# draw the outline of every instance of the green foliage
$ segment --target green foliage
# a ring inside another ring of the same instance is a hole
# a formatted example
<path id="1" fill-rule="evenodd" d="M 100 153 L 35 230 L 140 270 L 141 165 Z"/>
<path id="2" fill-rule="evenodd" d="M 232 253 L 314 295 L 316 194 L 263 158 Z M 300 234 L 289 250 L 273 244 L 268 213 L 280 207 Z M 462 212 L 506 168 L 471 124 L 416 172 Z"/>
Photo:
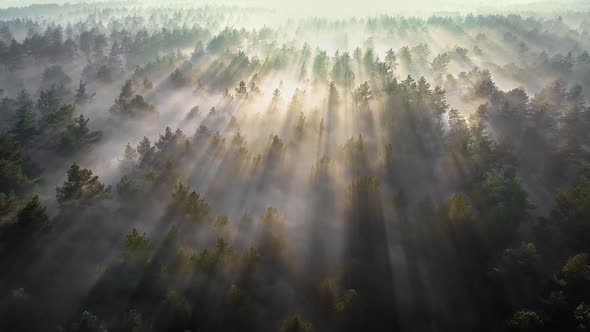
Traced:
<path id="1" fill-rule="evenodd" d="M 189 187 L 179 182 L 176 186 L 174 193 L 172 195 L 172 208 L 182 216 L 191 221 L 198 222 L 203 222 L 210 216 L 211 212 L 208 203 L 198 194 L 194 191 L 191 192 Z"/>
<path id="2" fill-rule="evenodd" d="M 134 228 L 130 233 L 126 235 L 123 241 L 123 255 L 126 263 L 133 267 L 140 267 L 144 266 L 149 263 L 154 249 L 152 244 L 147 237 L 145 232 L 141 234 Z"/>
<path id="3" fill-rule="evenodd" d="M 508 176 L 494 175 L 485 180 L 482 184 L 476 188 L 475 199 L 478 209 L 481 212 L 484 223 L 484 234 L 486 234 L 496 241 L 505 240 L 510 239 L 520 224 L 525 221 L 528 216 L 528 195 L 522 187 L 518 179 Z"/>
<path id="4" fill-rule="evenodd" d="M 397 53 L 399 61 L 400 59 L 400 64 L 402 64 L 402 66 L 410 66 L 412 62 L 412 54 L 408 46 L 403 46 Z"/>
<path id="5" fill-rule="evenodd" d="M 73 332 L 108 332 L 104 325 L 104 323 L 99 321 L 97 317 L 88 311 L 84 311 L 81 315 L 79 322 L 75 324 L 71 330 Z"/>
<path id="6" fill-rule="evenodd" d="M 334 163 L 328 156 L 325 155 L 317 161 L 312 167 L 310 176 L 310 180 L 314 183 L 318 183 L 324 181 L 328 179 L 330 175 L 330 171 L 333 169 Z"/>
<path id="7" fill-rule="evenodd" d="M 51 86 L 49 85 L 65 86 L 71 84 L 72 81 L 70 77 L 64 72 L 63 68 L 59 65 L 52 65 L 44 68 L 42 75 L 42 86 Z"/>
<path id="8" fill-rule="evenodd" d="M 38 195 L 34 195 L 31 199 L 19 212 L 17 217 L 17 221 L 19 224 L 26 225 L 25 227 L 32 228 L 39 228 L 46 224 L 49 219 L 46 211 L 46 207 L 42 205 L 40 199 Z"/>
<path id="9" fill-rule="evenodd" d="M 163 306 L 166 311 L 176 319 L 185 319 L 191 315 L 192 309 L 190 304 L 183 296 L 179 294 L 175 291 L 169 290 L 165 295 L 163 302 Z"/>
<path id="10" fill-rule="evenodd" d="M 11 221 L 15 217 L 19 207 L 20 203 L 14 192 L 8 194 L 0 193 L 0 215 L 3 217 L 0 217 L 0 224 L 2 223 Z"/>
<path id="11" fill-rule="evenodd" d="M 61 106 L 58 110 L 52 110 L 45 114 L 44 115 L 42 120 L 44 125 L 44 130 L 49 130 L 53 132 L 58 132 L 62 130 L 72 121 L 72 117 L 75 112 L 75 106 L 70 104 Z"/>
<path id="12" fill-rule="evenodd" d="M 211 272 L 220 272 L 228 270 L 228 269 L 237 267 L 237 261 L 239 257 L 232 247 L 222 238 L 218 238 L 214 249 L 210 250 L 206 249 L 197 254 L 192 255 L 190 259 L 196 268 L 202 271 Z"/>
<path id="13" fill-rule="evenodd" d="M 283 141 L 280 139 L 278 135 L 273 135 L 272 138 L 271 144 L 269 150 L 269 155 L 272 157 L 279 157 L 285 149 Z"/>
<path id="14" fill-rule="evenodd" d="M 18 161 L 23 159 L 23 154 L 22 147 L 15 141 L 11 139 L 6 135 L 0 135 L 0 160 Z"/>
<path id="15" fill-rule="evenodd" d="M 241 80 L 237 88 L 235 88 L 236 97 L 243 98 L 248 98 L 249 95 L 248 90 L 246 83 L 242 80 Z"/>
<path id="16" fill-rule="evenodd" d="M 40 92 L 39 100 L 38 98 L 36 105 L 38 109 L 44 118 L 51 119 L 54 113 L 58 112 L 60 107 L 62 104 L 63 92 L 57 86 L 53 86 L 49 89 Z M 45 121 L 50 123 L 52 121 Z"/>
<path id="17" fill-rule="evenodd" d="M 288 269 L 289 265 L 287 261 L 287 253 L 289 248 L 289 244 L 285 227 L 287 219 L 274 208 L 269 207 L 265 209 L 259 220 L 260 229 L 256 243 L 255 251 L 249 252 L 250 256 L 254 261 L 279 270 Z"/>
<path id="18" fill-rule="evenodd" d="M 62 135 L 58 150 L 65 154 L 69 154 L 82 151 L 100 140 L 102 133 L 98 131 L 91 132 L 87 125 L 89 119 L 85 118 L 82 114 L 71 123 L 67 125 L 66 129 Z"/>
<path id="19" fill-rule="evenodd" d="M 329 107 L 333 107 L 338 104 L 339 98 L 339 94 L 336 86 L 334 82 L 330 82 L 328 88 L 328 103 Z"/>
<path id="20" fill-rule="evenodd" d="M 562 272 L 567 280 L 572 281 L 590 281 L 590 263 L 588 254 L 578 254 L 568 259 L 562 270 Z"/>
<path id="21" fill-rule="evenodd" d="M 179 128 L 173 133 L 170 127 L 166 127 L 164 136 L 160 134 L 159 141 L 154 144 L 160 152 L 168 155 L 172 153 L 177 152 L 181 149 L 184 150 L 188 141 L 186 137 L 183 132 Z"/>
<path id="22" fill-rule="evenodd" d="M 0 160 L 0 188 L 12 189 L 16 188 L 26 180 L 23 170 L 21 166 L 18 162 L 9 160 Z"/>
<path id="23" fill-rule="evenodd" d="M 460 153 L 465 154 L 469 152 L 470 145 L 472 141 L 472 136 L 466 121 L 463 117 L 458 110 L 450 109 L 448 117 L 449 126 L 450 128 L 448 134 L 449 145 L 450 149 L 453 149 Z"/>
<path id="24" fill-rule="evenodd" d="M 366 81 L 363 83 L 353 91 L 353 97 L 357 104 L 358 105 L 362 106 L 367 107 L 369 103 L 373 98 L 373 93 L 371 88 L 368 82 Z"/>
<path id="25" fill-rule="evenodd" d="M 351 204 L 355 204 L 369 200 L 376 199 L 378 194 L 380 193 L 380 184 L 379 180 L 374 178 L 368 177 L 361 177 L 350 184 L 347 190 L 348 202 Z"/>
<path id="26" fill-rule="evenodd" d="M 471 205 L 469 201 L 463 193 L 459 193 L 452 196 L 449 199 L 447 207 L 447 216 L 452 225 L 456 225 L 456 227 L 460 227 L 467 223 L 473 222 L 473 210 Z"/>
<path id="27" fill-rule="evenodd" d="M 338 315 L 346 314 L 358 299 L 357 292 L 353 289 L 341 290 L 335 279 L 324 279 L 320 285 L 318 294 L 320 307 L 318 308 L 323 311 L 327 317 L 331 317 Z"/>
<path id="28" fill-rule="evenodd" d="M 131 169 L 136 165 L 136 161 L 138 157 L 138 153 L 136 149 L 132 147 L 129 143 L 127 143 L 122 160 L 121 161 L 121 165 L 122 169 L 126 171 Z"/>
<path id="29" fill-rule="evenodd" d="M 31 6 L 0 9 L 0 61 L 0 130 L 8 134 L 0 135 L 0 262 L 5 270 L 0 279 L 0 331 L 74 330 L 104 332 L 106 324 L 88 311 L 73 319 L 71 315 L 86 308 L 99 314 L 116 331 L 286 331 L 335 330 L 581 331 L 590 329 L 590 223 L 590 168 L 585 167 L 576 182 L 575 171 L 590 160 L 589 112 L 586 92 L 590 55 L 585 51 L 590 23 L 574 10 L 562 17 L 506 15 L 454 15 L 425 18 L 390 16 L 339 19 L 309 18 L 253 29 L 239 25 L 277 12 L 254 8 L 160 6 L 129 10 L 108 5 Z M 54 171 L 74 161 L 70 157 L 104 170 L 109 179 L 120 177 L 113 200 L 93 205 L 111 191 L 93 172 L 74 163 L 56 192 L 59 211 L 53 221 L 54 201 L 43 202 L 31 191 L 48 192 L 33 159 L 49 168 L 47 183 L 55 184 Z M 95 113 L 89 86 L 100 91 L 101 98 L 120 88 L 105 121 L 98 122 L 111 137 L 103 142 L 76 107 Z M 124 137 L 140 141 L 125 147 L 119 169 L 111 169 L 108 144 Z M 79 63 L 85 64 L 80 82 L 73 88 L 66 72 L 79 73 Z M 206 116 L 193 107 L 195 98 L 214 107 Z M 170 126 L 180 124 L 184 128 L 199 127 L 192 138 Z M 35 102 L 26 90 L 14 92 L 33 83 Z M 289 314 L 294 311 L 309 315 L 309 322 Z M 523 88 L 501 91 L 507 81 Z M 132 227 L 140 224 L 148 228 L 150 237 Z M 119 259 L 113 259 L 113 244 L 120 245 Z M 410 45 L 385 51 L 381 45 Z M 162 118 L 151 103 L 165 107 Z M 266 201 L 281 207 L 263 209 Z M 190 61 L 183 52 L 195 48 Z M 497 86 L 491 72 L 503 79 Z M 38 65 L 49 64 L 41 76 Z M 536 230 L 546 227 L 545 239 Z M 526 91 L 539 91 L 532 99 Z M 362 37 L 364 45 L 352 45 Z"/>
<path id="30" fill-rule="evenodd" d="M 327 79 L 328 69 L 329 58 L 328 57 L 326 51 L 324 51 L 316 50 L 316 55 L 313 62 L 313 74 L 315 79 L 322 81 Z"/>
<path id="31" fill-rule="evenodd" d="M 584 303 L 580 303 L 576 308 L 574 314 L 576 320 L 578 324 L 578 327 L 577 327 L 579 331 L 586 331 L 590 330 L 590 307 Z"/>
<path id="32" fill-rule="evenodd" d="M 81 169 L 77 163 L 73 163 L 67 173 L 67 179 L 62 186 L 56 187 L 56 194 L 57 200 L 61 205 L 76 201 L 82 204 L 88 204 L 98 199 L 109 197 L 111 190 L 110 186 L 106 188 L 99 180 L 99 176 L 93 176 L 92 171 L 88 169 Z"/>
<path id="33" fill-rule="evenodd" d="M 158 114 L 154 107 L 147 102 L 142 95 L 136 94 L 133 80 L 127 80 L 122 88 L 119 96 L 109 110 L 112 114 L 120 116 L 124 118 L 128 118 L 148 116 L 152 116 Z"/>
<path id="34" fill-rule="evenodd" d="M 357 137 L 352 137 L 348 140 L 344 146 L 344 163 L 350 171 L 354 174 L 363 174 L 363 172 L 366 168 L 368 162 L 367 147 L 364 140 L 362 134 Z"/>
<path id="35" fill-rule="evenodd" d="M 305 115 L 302 111 L 299 115 L 295 128 L 295 134 L 294 132 L 296 142 L 299 142 L 304 138 L 306 125 L 306 117 Z"/>
<path id="36" fill-rule="evenodd" d="M 552 215 L 567 237 L 571 246 L 575 249 L 582 250 L 590 249 L 590 247 L 587 241 L 590 235 L 590 167 L 585 167 L 580 173 L 579 180 L 574 186 L 558 194 L 556 198 L 556 205 Z"/>
<path id="37" fill-rule="evenodd" d="M 439 54 L 433 59 L 432 64 L 432 68 L 433 72 L 438 73 L 442 73 L 440 74 L 446 73 L 447 69 L 447 67 L 451 59 L 448 53 L 443 53 Z"/>
<path id="38" fill-rule="evenodd" d="M 28 177 L 23 166 L 26 166 L 27 160 L 22 147 L 19 143 L 11 139 L 6 135 L 0 135 L 0 192 L 5 192 L 5 193 L 22 188 L 28 181 Z"/>
<path id="39" fill-rule="evenodd" d="M 11 296 L 12 294 L 12 301 L 16 302 L 17 303 L 21 303 L 21 304 L 26 302 L 29 301 L 30 297 L 30 295 L 26 292 L 24 288 L 13 289 Z"/>
<path id="40" fill-rule="evenodd" d="M 18 142 L 25 144 L 29 142 L 38 134 L 38 130 L 36 126 L 36 122 L 35 115 L 32 110 L 30 106 L 22 106 L 16 110 L 16 121 L 11 131 L 12 137 Z"/>
<path id="41" fill-rule="evenodd" d="M 333 65 L 331 76 L 334 81 L 347 87 L 352 86 L 355 76 L 354 72 L 352 68 L 352 59 L 347 51 L 343 53 L 343 54 L 339 56 L 337 54 L 335 61 Z M 332 91 L 332 83 L 329 90 Z M 334 97 L 332 92 L 331 92 L 332 100 Z"/>
<path id="42" fill-rule="evenodd" d="M 173 86 L 178 88 L 186 86 L 189 82 L 189 79 L 184 71 L 179 68 L 177 68 L 170 74 L 169 79 Z"/>
<path id="43" fill-rule="evenodd" d="M 80 105 L 82 106 L 87 104 L 90 103 L 95 95 L 95 93 L 89 95 L 86 89 L 86 84 L 87 83 L 82 80 L 79 81 L 79 86 L 76 90 L 76 95 L 75 93 L 74 100 L 76 105 Z"/>
<path id="44" fill-rule="evenodd" d="M 308 332 L 312 331 L 312 324 L 302 319 L 297 315 L 294 315 L 284 321 L 280 329 L 280 332 Z"/>
<path id="45" fill-rule="evenodd" d="M 126 331 L 133 332 L 140 332 L 147 331 L 149 330 L 143 320 L 141 313 L 136 310 L 132 309 L 127 313 L 126 322 Z"/>
<path id="46" fill-rule="evenodd" d="M 513 249 L 507 249 L 503 252 L 498 265 L 495 269 L 495 272 L 499 274 L 502 278 L 509 279 L 513 282 L 517 279 L 528 282 L 536 273 L 537 266 L 539 262 L 539 259 L 535 245 L 531 243 L 526 244 L 524 242 L 519 248 Z"/>
<path id="47" fill-rule="evenodd" d="M 146 137 L 144 137 L 142 141 L 139 144 L 136 150 L 138 155 L 139 155 L 139 162 L 141 166 L 145 166 L 146 165 L 151 161 L 155 154 L 155 146 L 151 146 L 151 141 Z"/>
<path id="48" fill-rule="evenodd" d="M 136 201 L 139 197 L 139 188 L 133 179 L 125 175 L 121 179 L 117 185 L 116 190 L 117 194 L 121 200 L 125 203 L 131 203 Z"/>
<path id="49" fill-rule="evenodd" d="M 536 312 L 528 310 L 520 310 L 513 315 L 511 319 L 506 322 L 506 326 L 509 331 L 519 331 L 526 332 L 541 331 L 544 325 L 542 320 Z"/>
<path id="50" fill-rule="evenodd" d="M 244 295 L 238 286 L 234 284 L 232 284 L 228 290 L 227 293 L 228 300 L 231 304 L 236 305 L 240 304 L 244 299 Z"/>
<path id="51" fill-rule="evenodd" d="M 431 52 L 429 47 L 428 44 L 426 44 L 420 43 L 420 44 L 416 46 L 411 49 L 412 60 L 418 64 L 424 65 L 427 61 L 427 59 L 429 56 Z"/>
<path id="52" fill-rule="evenodd" d="M 389 66 L 392 70 L 395 70 L 398 65 L 397 61 L 397 57 L 395 51 L 392 49 L 390 49 L 386 52 L 385 61 Z"/>

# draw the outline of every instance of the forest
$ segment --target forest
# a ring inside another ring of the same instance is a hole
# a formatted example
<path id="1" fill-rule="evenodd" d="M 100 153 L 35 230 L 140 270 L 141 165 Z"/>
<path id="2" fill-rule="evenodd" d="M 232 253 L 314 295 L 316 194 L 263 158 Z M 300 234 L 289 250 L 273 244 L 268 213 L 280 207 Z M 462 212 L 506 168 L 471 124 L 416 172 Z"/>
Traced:
<path id="1" fill-rule="evenodd" d="M 305 2 L 307 12 L 281 8 L 280 2 L 126 1 L 109 0 L 72 3 L 22 2 L 0 8 L 0 331 L 110 332 L 193 331 L 268 331 L 291 332 L 358 331 L 590 331 L 590 5 L 584 1 L 562 0 L 536 6 L 447 8 L 441 5 L 427 12 L 396 12 L 394 4 L 380 13 L 336 14 L 339 5 L 332 2 L 331 16 Z"/>

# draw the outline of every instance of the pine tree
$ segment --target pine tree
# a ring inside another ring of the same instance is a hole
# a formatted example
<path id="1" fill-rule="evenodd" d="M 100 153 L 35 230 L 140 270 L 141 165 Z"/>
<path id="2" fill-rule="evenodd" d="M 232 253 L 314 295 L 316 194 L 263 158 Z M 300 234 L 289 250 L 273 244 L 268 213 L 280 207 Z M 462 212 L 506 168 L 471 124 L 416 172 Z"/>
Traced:
<path id="1" fill-rule="evenodd" d="M 103 132 L 97 131 L 91 132 L 88 126 L 89 119 L 85 118 L 83 114 L 82 114 L 68 125 L 62 136 L 59 148 L 60 152 L 69 153 L 76 152 L 81 150 L 100 140 Z"/>
<path id="2" fill-rule="evenodd" d="M 110 187 L 105 187 L 99 180 L 98 176 L 94 176 L 91 170 L 87 169 L 83 169 L 76 163 L 72 164 L 67 173 L 67 179 L 60 188 L 60 186 L 56 187 L 56 193 L 57 201 L 61 204 L 73 201 L 78 201 L 82 203 L 88 203 L 97 198 L 104 197 L 110 194 L 111 188 Z"/>
<path id="3" fill-rule="evenodd" d="M 398 64 L 397 61 L 397 57 L 394 50 L 393 49 L 389 49 L 386 54 L 385 59 L 385 61 L 389 66 L 392 70 L 395 70 Z"/>
<path id="4" fill-rule="evenodd" d="M 86 88 L 86 84 L 84 81 L 80 80 L 78 89 L 76 89 L 75 102 L 75 104 L 80 105 L 84 105 L 92 101 L 92 100 L 95 95 L 95 92 L 91 95 L 88 94 Z"/>
<path id="5" fill-rule="evenodd" d="M 239 82 L 239 87 L 235 88 L 236 95 L 237 97 L 246 98 L 248 97 L 248 89 L 246 84 L 243 80 Z"/>
<path id="6" fill-rule="evenodd" d="M 127 161 L 134 161 L 136 157 L 137 159 L 138 154 L 135 148 L 134 148 L 128 143 L 127 143 L 124 154 L 124 160 Z"/>
<path id="7" fill-rule="evenodd" d="M 161 151 L 163 151 L 170 142 L 174 139 L 174 135 L 172 132 L 170 127 L 166 127 L 164 135 L 160 135 L 159 141 L 155 143 L 155 146 Z"/>
<path id="8" fill-rule="evenodd" d="M 17 219 L 18 223 L 28 228 L 38 228 L 43 226 L 49 219 L 46 211 L 46 207 L 42 205 L 40 199 L 38 195 L 34 195 L 31 199 L 25 206 L 22 210 L 19 211 Z"/>
<path id="9" fill-rule="evenodd" d="M 146 137 L 144 137 L 142 141 L 139 144 L 137 148 L 137 152 L 139 156 L 140 165 L 143 166 L 150 161 L 153 156 L 155 153 L 155 146 L 152 146 L 150 140 Z"/>
<path id="10" fill-rule="evenodd" d="M 12 130 L 11 129 L 11 134 L 14 139 L 20 143 L 25 144 L 33 137 L 38 133 L 35 122 L 35 116 L 31 108 L 26 106 L 22 106 L 16 110 L 16 121 Z"/>

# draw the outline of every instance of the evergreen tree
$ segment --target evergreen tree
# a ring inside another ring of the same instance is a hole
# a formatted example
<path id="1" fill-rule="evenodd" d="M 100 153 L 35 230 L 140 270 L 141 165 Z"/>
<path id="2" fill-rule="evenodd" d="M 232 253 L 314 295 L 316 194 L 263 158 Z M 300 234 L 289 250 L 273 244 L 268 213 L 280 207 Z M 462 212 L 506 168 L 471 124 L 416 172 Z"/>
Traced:
<path id="1" fill-rule="evenodd" d="M 93 176 L 92 171 L 88 169 L 82 169 L 77 163 L 73 163 L 67 172 L 67 179 L 62 186 L 56 187 L 56 196 L 59 203 L 63 205 L 67 203 L 76 201 L 85 204 L 91 203 L 93 200 L 106 197 L 110 194 L 111 188 L 110 187 L 105 187 L 99 180 L 99 176 Z"/>
<path id="2" fill-rule="evenodd" d="M 92 100 L 95 95 L 95 93 L 91 94 L 88 94 L 86 88 L 86 84 L 82 79 L 81 81 L 80 79 L 78 88 L 76 89 L 76 93 L 74 97 L 75 103 L 77 105 L 84 105 L 88 103 L 92 102 Z"/>
<path id="3" fill-rule="evenodd" d="M 27 144 L 38 132 L 36 125 L 36 121 L 35 116 L 32 109 L 26 106 L 22 106 L 16 110 L 16 121 L 11 131 L 12 137 L 17 141 L 22 144 Z"/>
<path id="4" fill-rule="evenodd" d="M 42 205 L 40 199 L 38 195 L 34 195 L 24 208 L 20 210 L 18 214 L 17 221 L 22 227 L 38 229 L 44 226 L 48 222 L 49 218 L 46 211 L 46 207 Z"/>
<path id="5" fill-rule="evenodd" d="M 155 146 L 152 146 L 150 140 L 146 137 L 144 137 L 142 141 L 139 144 L 136 150 L 139 156 L 139 160 L 140 166 L 144 166 L 151 161 L 153 157 L 155 154 Z"/>

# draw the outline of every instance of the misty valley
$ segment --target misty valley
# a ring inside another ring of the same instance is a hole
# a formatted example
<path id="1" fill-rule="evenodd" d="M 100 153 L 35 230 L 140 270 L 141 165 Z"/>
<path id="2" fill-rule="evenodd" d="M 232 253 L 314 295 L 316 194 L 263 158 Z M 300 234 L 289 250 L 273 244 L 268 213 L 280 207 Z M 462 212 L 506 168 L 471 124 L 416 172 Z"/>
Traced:
<path id="1" fill-rule="evenodd" d="M 451 11 L 443 7 L 417 12 L 396 12 L 395 2 L 381 13 L 338 14 L 338 3 L 326 3 L 334 12 L 294 11 L 273 2 L 231 1 L 214 3 L 178 1 L 163 2 L 121 1 L 0 5 L 0 331 L 106 332 L 191 331 L 590 331 L 590 7 L 585 1 L 510 7 L 467 7 Z"/>

